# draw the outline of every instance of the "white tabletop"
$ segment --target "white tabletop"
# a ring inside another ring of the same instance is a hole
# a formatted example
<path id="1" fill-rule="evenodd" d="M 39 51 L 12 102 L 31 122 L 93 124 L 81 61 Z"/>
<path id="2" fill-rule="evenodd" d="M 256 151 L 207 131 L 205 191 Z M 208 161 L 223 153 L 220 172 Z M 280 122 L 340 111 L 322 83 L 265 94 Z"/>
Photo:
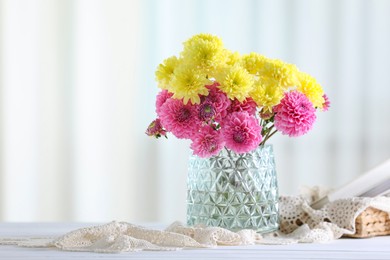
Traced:
<path id="1" fill-rule="evenodd" d="M 96 259 L 200 259 L 309 259 L 390 259 L 390 236 L 365 239 L 341 239 L 325 244 L 303 244 L 281 245 L 263 245 L 232 247 L 219 247 L 212 249 L 192 249 L 176 251 L 162 252 L 155 251 L 129 252 L 118 254 L 103 254 L 80 252 L 65 252 L 54 249 L 34 248 L 22 248 L 14 246 L 0 246 L 0 259 L 14 260 L 19 259 L 83 259 L 83 260 Z M 0 223 L 0 237 L 35 237 L 58 236 L 75 229 L 93 225 L 86 223 Z M 155 224 L 149 226 L 159 228 Z"/>

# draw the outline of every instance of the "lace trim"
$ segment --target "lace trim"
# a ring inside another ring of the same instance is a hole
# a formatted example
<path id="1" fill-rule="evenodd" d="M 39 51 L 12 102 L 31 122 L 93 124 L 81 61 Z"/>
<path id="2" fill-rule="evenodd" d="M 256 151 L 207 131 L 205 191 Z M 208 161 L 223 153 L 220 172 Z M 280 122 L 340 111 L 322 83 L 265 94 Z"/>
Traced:
<path id="1" fill-rule="evenodd" d="M 184 248 L 206 248 L 220 246 L 237 246 L 259 244 L 321 243 L 340 238 L 344 234 L 355 234 L 355 218 L 369 206 L 390 213 L 390 198 L 386 197 L 368 198 L 355 198 L 339 200 L 329 203 L 320 210 L 313 209 L 308 205 L 313 197 L 301 196 L 297 197 L 289 196 L 280 197 L 280 231 L 269 234 L 261 235 L 252 230 L 242 230 L 238 232 L 234 232 L 218 227 L 188 227 L 176 221 L 164 230 L 155 230 L 124 222 L 118 222 L 114 221 L 104 225 L 90 227 L 78 229 L 56 238 L 0 238 L 0 245 L 14 245 L 24 247 L 36 247 L 55 248 L 67 251 L 82 251 L 104 253 L 115 253 L 131 251 L 152 250 L 178 250 Z"/>

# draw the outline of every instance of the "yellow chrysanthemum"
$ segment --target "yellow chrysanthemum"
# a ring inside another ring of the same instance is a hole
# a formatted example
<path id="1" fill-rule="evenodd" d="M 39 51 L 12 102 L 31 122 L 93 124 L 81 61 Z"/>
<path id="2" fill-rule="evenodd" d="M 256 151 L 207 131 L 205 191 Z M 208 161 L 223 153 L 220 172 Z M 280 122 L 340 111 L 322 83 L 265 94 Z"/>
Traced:
<path id="1" fill-rule="evenodd" d="M 254 75 L 258 74 L 259 70 L 261 70 L 269 60 L 269 59 L 264 56 L 257 53 L 251 52 L 253 53 L 247 54 L 242 56 L 241 60 L 243 67 L 247 69 L 249 73 L 254 74 Z"/>
<path id="2" fill-rule="evenodd" d="M 297 90 L 306 95 L 307 97 L 311 102 L 315 108 L 322 108 L 325 100 L 323 96 L 324 92 L 321 86 L 316 80 L 316 79 L 306 73 L 300 72 L 298 76 L 300 83 L 298 86 Z"/>
<path id="3" fill-rule="evenodd" d="M 221 48 L 223 48 L 223 42 L 221 38 L 217 36 L 211 34 L 205 33 L 201 33 L 193 36 L 183 43 L 184 47 L 187 48 L 191 46 L 194 42 L 205 41 L 212 42 L 219 46 Z"/>
<path id="4" fill-rule="evenodd" d="M 248 96 L 253 87 L 253 76 L 248 73 L 246 69 L 237 64 L 236 65 L 225 68 L 222 73 L 216 76 L 216 80 L 220 83 L 220 89 L 231 99 L 237 98 L 241 102 Z"/>
<path id="5" fill-rule="evenodd" d="M 165 59 L 163 63 L 159 65 L 155 73 L 157 82 L 158 82 L 158 86 L 163 89 L 168 89 L 169 87 L 169 83 L 171 80 L 173 76 L 175 68 L 179 65 L 179 60 L 176 56 L 172 56 L 171 58 Z"/>
<path id="6" fill-rule="evenodd" d="M 295 65 L 286 63 L 282 61 L 274 59 L 275 60 L 269 60 L 263 64 L 265 65 L 260 68 L 259 67 L 260 76 L 271 78 L 273 78 L 277 81 L 278 81 L 280 86 L 284 87 L 285 89 L 289 87 L 296 86 L 300 83 L 297 76 L 298 72 L 298 70 Z"/>
<path id="7" fill-rule="evenodd" d="M 226 63 L 227 65 L 231 65 L 231 66 L 239 62 L 241 58 L 241 54 L 240 56 L 239 52 L 232 52 L 228 50 L 226 50 L 226 56 L 227 58 Z"/>
<path id="8" fill-rule="evenodd" d="M 278 84 L 276 80 L 272 78 L 261 78 L 255 82 L 254 87 L 249 96 L 256 102 L 259 107 L 263 107 L 263 112 L 272 112 L 272 107 L 279 104 L 283 96 L 284 90 Z"/>
<path id="9" fill-rule="evenodd" d="M 207 71 L 218 67 L 225 63 L 226 59 L 226 53 L 221 39 L 215 36 L 208 34 L 200 34 L 191 38 L 184 43 L 184 48 L 181 55 L 185 63 L 190 64 L 195 68 Z"/>
<path id="10" fill-rule="evenodd" d="M 173 98 L 182 99 L 184 104 L 187 104 L 190 99 L 192 104 L 200 104 L 200 95 L 208 95 L 208 89 L 204 86 L 211 82 L 206 78 L 206 75 L 199 71 L 195 70 L 190 66 L 186 65 L 182 65 L 175 70 L 174 75 L 170 84 L 170 92 L 174 93 Z"/>

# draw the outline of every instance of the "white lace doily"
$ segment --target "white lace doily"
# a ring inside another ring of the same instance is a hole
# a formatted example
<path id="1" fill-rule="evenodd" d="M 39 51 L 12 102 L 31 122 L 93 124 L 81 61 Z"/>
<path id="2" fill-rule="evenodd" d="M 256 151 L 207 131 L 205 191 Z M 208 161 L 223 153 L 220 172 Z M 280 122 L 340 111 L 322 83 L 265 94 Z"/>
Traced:
<path id="1" fill-rule="evenodd" d="M 329 203 L 320 210 L 314 210 L 309 205 L 310 198 L 302 196 L 298 197 L 285 196 L 280 198 L 280 231 L 264 235 L 259 234 L 252 230 L 242 230 L 238 232 L 233 232 L 219 227 L 187 227 L 179 222 L 175 222 L 164 230 L 155 230 L 124 222 L 113 222 L 103 225 L 79 229 L 68 233 L 60 237 L 54 238 L 0 238 L 0 245 L 14 245 L 26 247 L 51 247 L 68 251 L 83 251 L 105 253 L 116 253 L 129 251 L 152 250 L 176 250 L 184 248 L 204 248 L 220 246 L 231 246 L 261 244 L 319 243 L 326 242 L 339 238 L 344 234 L 355 234 L 355 218 L 369 206 L 390 213 L 390 198 L 386 197 L 368 198 L 355 198 L 339 200 Z"/>

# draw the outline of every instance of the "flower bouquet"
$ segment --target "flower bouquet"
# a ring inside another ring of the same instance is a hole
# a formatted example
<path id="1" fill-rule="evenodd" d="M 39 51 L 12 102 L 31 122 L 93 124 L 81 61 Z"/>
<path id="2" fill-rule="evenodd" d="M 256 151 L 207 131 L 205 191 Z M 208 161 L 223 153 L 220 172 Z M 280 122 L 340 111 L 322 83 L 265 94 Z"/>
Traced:
<path id="1" fill-rule="evenodd" d="M 166 136 L 168 131 L 178 138 L 192 140 L 191 148 L 194 154 L 200 157 L 209 157 L 217 154 L 225 147 L 237 153 L 247 153 L 264 144 L 278 131 L 291 137 L 301 136 L 311 129 L 316 119 L 316 109 L 326 111 L 329 107 L 329 101 L 320 84 L 311 76 L 298 70 L 296 66 L 276 59 L 270 59 L 257 53 L 253 53 L 242 55 L 236 52 L 232 52 L 224 47 L 221 39 L 215 36 L 207 34 L 198 34 L 184 42 L 184 48 L 178 57 L 172 56 L 159 65 L 156 72 L 156 78 L 158 85 L 162 90 L 157 96 L 156 105 L 157 118 L 147 128 L 146 134 L 157 137 Z"/>
<path id="2" fill-rule="evenodd" d="M 156 72 L 156 79 L 161 90 L 157 96 L 156 105 L 157 118 L 147 128 L 146 135 L 158 137 L 167 136 L 168 131 L 178 138 L 191 140 L 192 155 L 189 160 L 187 207 L 187 221 L 189 225 L 203 224 L 233 229 L 251 228 L 261 232 L 268 232 L 278 228 L 278 194 L 275 167 L 272 146 L 265 144 L 275 133 L 280 132 L 291 137 L 301 136 L 311 129 L 316 119 L 316 110 L 326 111 L 329 107 L 329 101 L 320 84 L 311 76 L 298 70 L 296 66 L 255 53 L 241 55 L 224 48 L 221 38 L 207 34 L 200 34 L 192 37 L 184 43 L 184 48 L 178 57 L 172 56 L 159 65 Z"/>

